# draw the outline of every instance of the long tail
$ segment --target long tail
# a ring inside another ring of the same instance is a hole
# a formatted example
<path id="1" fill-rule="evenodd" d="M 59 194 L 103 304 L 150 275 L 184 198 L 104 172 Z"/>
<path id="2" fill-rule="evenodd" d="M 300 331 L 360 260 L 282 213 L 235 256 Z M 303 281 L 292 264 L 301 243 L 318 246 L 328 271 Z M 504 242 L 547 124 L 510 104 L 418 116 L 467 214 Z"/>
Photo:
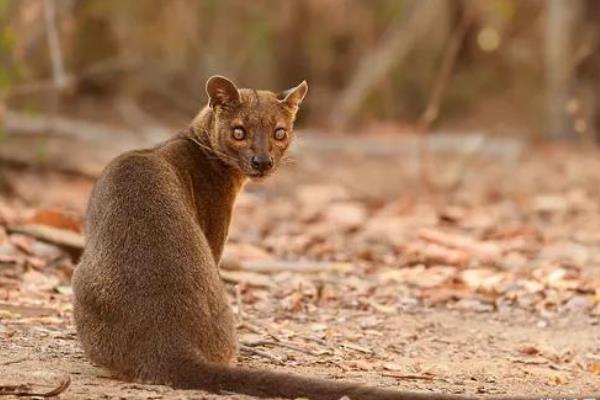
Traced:
<path id="1" fill-rule="evenodd" d="M 173 377 L 173 385 L 180 388 L 201 389 L 215 393 L 230 392 L 265 398 L 285 398 L 289 399 L 306 398 L 313 400 L 337 400 L 344 396 L 354 400 L 467 400 L 484 399 L 484 397 L 470 397 L 458 395 L 451 395 L 398 391 L 377 388 L 344 382 L 326 380 L 304 377 L 297 375 L 260 370 L 231 367 L 214 364 L 207 364 L 197 361 L 192 361 L 185 363 L 179 363 L 177 370 L 177 376 Z"/>

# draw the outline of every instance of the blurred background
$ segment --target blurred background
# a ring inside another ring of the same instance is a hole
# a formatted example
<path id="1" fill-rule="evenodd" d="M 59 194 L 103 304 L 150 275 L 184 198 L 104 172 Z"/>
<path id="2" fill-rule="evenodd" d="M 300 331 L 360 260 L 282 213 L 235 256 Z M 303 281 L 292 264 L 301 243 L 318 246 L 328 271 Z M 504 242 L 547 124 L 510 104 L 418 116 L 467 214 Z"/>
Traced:
<path id="1" fill-rule="evenodd" d="M 441 186 L 456 188 L 475 157 L 518 160 L 525 144 L 569 143 L 580 150 L 592 150 L 600 138 L 600 118 L 597 96 L 600 91 L 600 34 L 597 22 L 600 17 L 600 3 L 592 0 L 420 0 L 308 0 L 286 1 L 201 0 L 143 1 L 97 0 L 0 0 L 0 165 L 36 173 L 54 171 L 95 179 L 109 160 L 128 149 L 150 146 L 166 139 L 185 127 L 207 100 L 203 85 L 211 74 L 225 74 L 242 87 L 266 88 L 276 91 L 292 87 L 305 78 L 311 87 L 298 121 L 303 156 L 328 150 L 366 151 L 367 156 L 397 156 L 410 161 L 403 170 L 418 187 L 431 189 L 440 175 L 451 174 Z M 15 192 L 15 187 L 33 188 L 0 172 L 0 190 Z M 443 153 L 453 153 L 452 167 L 438 157 Z M 302 167 L 313 165 L 302 160 Z"/>
<path id="2" fill-rule="evenodd" d="M 422 124 L 454 129 L 484 129 L 490 133 L 525 135 L 539 139 L 564 138 L 591 140 L 597 135 L 599 79 L 598 23 L 600 4 L 593 0 L 488 0 L 484 1 L 406 0 L 309 0 L 287 1 L 200 0 L 144 1 L 97 0 L 0 0 L 0 99 L 7 130 L 31 130 L 36 120 L 18 117 L 61 115 L 118 124 L 183 126 L 205 102 L 203 86 L 208 76 L 217 73 L 233 78 L 240 86 L 283 89 L 307 79 L 312 90 L 301 118 L 304 126 L 335 128 L 344 132 L 409 130 Z"/>
<path id="3" fill-rule="evenodd" d="M 307 146 L 300 154 L 338 149 L 365 150 L 370 156 L 399 156 L 411 161 L 404 169 L 417 186 L 432 188 L 434 179 L 450 171 L 444 186 L 455 187 L 475 156 L 518 160 L 524 144 L 570 143 L 582 149 L 592 149 L 600 138 L 600 118 L 597 96 L 600 91 L 600 34 L 597 22 L 600 17 L 600 3 L 592 0 L 373 0 L 221 1 L 213 0 L 131 1 L 109 0 L 0 0 L 0 166 L 33 170 L 34 174 L 51 170 L 95 179 L 109 160 L 125 150 L 149 146 L 166 139 L 185 127 L 206 101 L 204 84 L 211 74 L 227 75 L 241 87 L 267 88 L 276 91 L 292 87 L 305 78 L 311 86 L 297 125 L 303 133 L 299 141 Z M 38 185 L 22 184 L 22 178 L 10 179 L 0 169 L 0 190 L 25 191 Z M 454 154 L 451 168 L 436 157 L 445 152 Z"/>

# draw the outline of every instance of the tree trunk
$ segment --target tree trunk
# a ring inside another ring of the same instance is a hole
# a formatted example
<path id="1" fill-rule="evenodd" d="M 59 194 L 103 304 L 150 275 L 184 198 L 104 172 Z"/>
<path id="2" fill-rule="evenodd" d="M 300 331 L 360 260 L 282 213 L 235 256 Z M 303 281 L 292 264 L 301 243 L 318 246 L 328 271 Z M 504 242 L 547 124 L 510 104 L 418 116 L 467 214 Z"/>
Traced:
<path id="1" fill-rule="evenodd" d="M 580 18 L 581 0 L 548 0 L 547 22 L 546 29 L 546 51 L 547 109 L 547 134 L 549 138 L 555 139 L 574 138 L 566 109 L 573 82 L 573 58 L 574 32 Z"/>
<path id="2" fill-rule="evenodd" d="M 374 86 L 388 75 L 390 70 L 405 61 L 414 47 L 429 31 L 434 22 L 438 20 L 447 5 L 443 0 L 420 0 L 414 2 L 411 9 L 403 15 L 402 20 L 395 23 L 382 40 L 381 45 L 374 49 L 371 53 L 366 55 L 358 65 L 349 83 L 340 95 L 340 99 L 333 111 L 331 121 L 333 126 L 338 129 L 346 128 L 359 110 L 363 102 Z"/>

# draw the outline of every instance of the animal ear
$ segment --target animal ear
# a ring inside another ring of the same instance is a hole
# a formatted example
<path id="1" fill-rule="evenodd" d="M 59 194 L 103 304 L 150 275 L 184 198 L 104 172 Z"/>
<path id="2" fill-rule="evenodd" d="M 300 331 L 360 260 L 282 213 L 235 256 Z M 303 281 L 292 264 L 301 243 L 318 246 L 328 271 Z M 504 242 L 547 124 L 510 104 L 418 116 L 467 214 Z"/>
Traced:
<path id="1" fill-rule="evenodd" d="M 209 78 L 206 84 L 206 91 L 209 97 L 209 106 L 214 109 L 215 107 L 220 106 L 225 107 L 238 105 L 241 100 L 238 90 L 234 83 L 223 76 L 215 75 Z"/>
<path id="2" fill-rule="evenodd" d="M 304 80 L 297 86 L 283 92 L 278 96 L 280 99 L 280 103 L 284 104 L 295 112 L 304 98 L 308 90 L 308 83 Z"/>

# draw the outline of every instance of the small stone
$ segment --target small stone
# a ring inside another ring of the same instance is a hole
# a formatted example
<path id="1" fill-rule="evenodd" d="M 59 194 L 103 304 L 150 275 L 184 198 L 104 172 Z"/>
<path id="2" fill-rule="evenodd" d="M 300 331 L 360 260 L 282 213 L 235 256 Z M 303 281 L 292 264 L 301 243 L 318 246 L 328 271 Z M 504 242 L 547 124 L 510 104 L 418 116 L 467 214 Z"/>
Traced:
<path id="1" fill-rule="evenodd" d="M 3 256 L 13 256 L 17 254 L 17 249 L 12 243 L 8 242 L 6 243 L 0 243 L 0 255 Z"/>
<path id="2" fill-rule="evenodd" d="M 567 301 L 563 306 L 563 310 L 570 312 L 580 312 L 585 311 L 592 307 L 592 303 L 587 297 L 583 296 L 574 296 Z"/>
<path id="3" fill-rule="evenodd" d="M 43 258 L 52 259 L 59 257 L 62 253 L 58 247 L 36 240 L 32 243 L 31 247 L 31 251 L 33 255 Z"/>
<path id="4" fill-rule="evenodd" d="M 538 328 L 546 328 L 548 326 L 548 322 L 544 320 L 539 320 L 541 321 L 538 321 L 536 325 L 537 325 Z"/>

